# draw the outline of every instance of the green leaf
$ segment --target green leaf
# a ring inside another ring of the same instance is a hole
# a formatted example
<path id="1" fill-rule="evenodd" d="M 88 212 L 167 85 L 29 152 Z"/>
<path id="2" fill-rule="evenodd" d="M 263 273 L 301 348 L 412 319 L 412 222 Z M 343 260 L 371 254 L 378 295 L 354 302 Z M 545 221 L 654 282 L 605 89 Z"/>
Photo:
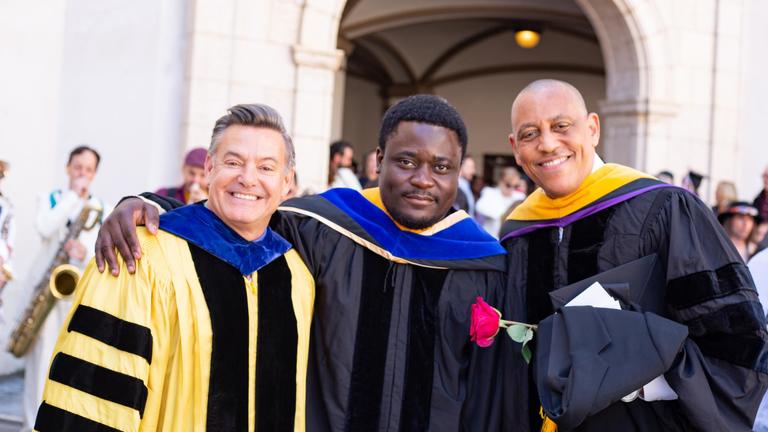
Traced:
<path id="1" fill-rule="evenodd" d="M 510 338 L 514 341 L 522 344 L 525 339 L 528 328 L 526 326 L 519 324 L 514 324 L 509 326 L 506 330 Z"/>
<path id="2" fill-rule="evenodd" d="M 523 357 L 526 363 L 530 363 L 532 353 L 528 343 L 534 338 L 534 331 L 531 327 L 520 324 L 514 324 L 507 327 L 507 332 L 510 338 L 514 341 L 522 344 L 521 351 Z"/>
<path id="3" fill-rule="evenodd" d="M 521 342 L 525 346 L 529 341 L 533 339 L 534 333 L 532 329 L 528 327 L 527 327 L 525 333 Z"/>
<path id="4" fill-rule="evenodd" d="M 530 347 L 528 344 L 533 338 L 535 332 L 531 328 L 527 328 L 522 343 L 521 353 L 526 363 L 530 363 L 532 355 Z"/>
<path id="5" fill-rule="evenodd" d="M 524 344 L 521 351 L 522 355 L 522 356 L 527 364 L 529 364 L 531 359 L 532 355 L 530 348 L 526 343 L 525 346 Z"/>

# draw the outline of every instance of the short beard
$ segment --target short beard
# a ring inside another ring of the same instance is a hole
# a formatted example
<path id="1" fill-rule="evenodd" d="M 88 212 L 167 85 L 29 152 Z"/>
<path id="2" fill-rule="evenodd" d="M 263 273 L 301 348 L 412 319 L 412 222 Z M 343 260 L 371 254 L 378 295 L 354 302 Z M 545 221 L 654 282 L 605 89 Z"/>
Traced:
<path id="1" fill-rule="evenodd" d="M 420 230 L 428 228 L 434 225 L 443 219 L 447 215 L 437 215 L 433 218 L 419 219 L 412 218 L 394 209 L 388 209 L 392 218 L 399 224 L 409 229 L 416 230 Z"/>

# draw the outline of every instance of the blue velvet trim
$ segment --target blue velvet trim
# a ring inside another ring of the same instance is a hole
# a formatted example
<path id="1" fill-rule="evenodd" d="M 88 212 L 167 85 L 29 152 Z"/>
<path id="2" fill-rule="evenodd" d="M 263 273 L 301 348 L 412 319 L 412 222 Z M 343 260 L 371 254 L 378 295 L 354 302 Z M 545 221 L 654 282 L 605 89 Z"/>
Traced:
<path id="1" fill-rule="evenodd" d="M 242 275 L 249 275 L 273 261 L 287 252 L 292 247 L 290 243 L 268 227 L 261 239 L 253 241 L 248 241 L 244 239 L 201 203 L 179 207 L 160 216 L 160 229 L 182 238 L 194 244 L 239 270 Z"/>
<path id="2" fill-rule="evenodd" d="M 505 250 L 496 239 L 486 232 L 471 218 L 464 219 L 447 228 L 432 235 L 423 235 L 401 230 L 387 214 L 357 191 L 345 188 L 335 188 L 325 192 L 320 195 L 350 217 L 382 247 L 394 255 L 406 259 L 458 260 L 479 258 L 504 254 Z"/>

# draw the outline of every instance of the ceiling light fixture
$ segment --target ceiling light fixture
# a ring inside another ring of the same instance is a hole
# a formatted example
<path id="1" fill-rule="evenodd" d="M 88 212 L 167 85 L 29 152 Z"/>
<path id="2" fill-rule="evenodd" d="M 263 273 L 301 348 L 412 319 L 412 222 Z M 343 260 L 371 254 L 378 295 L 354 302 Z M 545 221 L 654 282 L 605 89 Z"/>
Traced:
<path id="1" fill-rule="evenodd" d="M 530 29 L 520 29 L 515 31 L 515 40 L 517 44 L 521 47 L 525 49 L 530 49 L 535 47 L 539 44 L 541 37 L 541 32 L 536 30 Z"/>

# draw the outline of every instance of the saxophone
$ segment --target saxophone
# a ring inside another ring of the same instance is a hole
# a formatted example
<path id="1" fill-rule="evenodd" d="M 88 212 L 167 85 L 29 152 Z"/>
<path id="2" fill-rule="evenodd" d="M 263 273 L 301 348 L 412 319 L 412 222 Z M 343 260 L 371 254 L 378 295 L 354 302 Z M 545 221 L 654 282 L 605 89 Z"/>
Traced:
<path id="1" fill-rule="evenodd" d="M 70 296 L 75 290 L 81 274 L 79 269 L 69 264 L 69 257 L 63 246 L 70 240 L 77 239 L 81 232 L 92 230 L 100 220 L 103 210 L 101 206 L 86 203 L 77 218 L 70 224 L 68 233 L 61 242 L 54 258 L 40 282 L 36 285 L 31 302 L 26 309 L 19 324 L 12 333 L 8 349 L 15 357 L 21 357 L 26 354 L 45 320 L 57 300 Z M 95 215 L 90 224 L 86 225 L 92 213 Z"/>

